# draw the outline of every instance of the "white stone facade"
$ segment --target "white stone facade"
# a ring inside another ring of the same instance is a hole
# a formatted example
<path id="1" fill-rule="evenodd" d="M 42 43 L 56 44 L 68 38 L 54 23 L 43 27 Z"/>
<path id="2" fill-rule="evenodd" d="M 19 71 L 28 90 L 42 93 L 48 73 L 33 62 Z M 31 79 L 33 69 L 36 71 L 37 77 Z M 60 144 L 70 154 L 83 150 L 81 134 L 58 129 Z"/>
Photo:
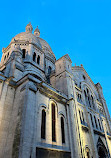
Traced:
<path id="1" fill-rule="evenodd" d="M 26 27 L 26 32 L 23 32 L 15 36 L 11 41 L 7 48 L 3 48 L 3 53 L 0 66 L 0 158 L 72 158 L 111 158 L 111 121 L 107 106 L 103 94 L 101 85 L 99 83 L 95 84 L 93 82 L 83 67 L 83 65 L 72 67 L 70 58 L 67 54 L 57 60 L 48 43 L 44 40 L 40 38 L 40 32 L 38 28 L 35 29 L 34 34 L 32 34 L 33 26 L 29 23 Z M 43 117 L 42 112 L 46 113 Z M 52 105 L 54 105 L 54 113 Z M 44 138 L 40 135 L 44 134 Z M 44 117 L 45 122 L 42 122 Z M 54 139 L 53 141 L 53 135 L 55 136 Z"/>

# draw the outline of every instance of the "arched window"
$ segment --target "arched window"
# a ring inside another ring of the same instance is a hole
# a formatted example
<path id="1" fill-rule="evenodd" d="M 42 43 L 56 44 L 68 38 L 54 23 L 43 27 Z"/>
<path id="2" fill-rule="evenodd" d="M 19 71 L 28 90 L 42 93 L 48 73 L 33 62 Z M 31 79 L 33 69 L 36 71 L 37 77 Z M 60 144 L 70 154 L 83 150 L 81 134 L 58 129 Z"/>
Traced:
<path id="1" fill-rule="evenodd" d="M 83 78 L 85 81 L 86 78 L 83 74 Z"/>
<path id="2" fill-rule="evenodd" d="M 93 96 L 91 94 L 91 102 L 93 105 Z"/>
<path id="3" fill-rule="evenodd" d="M 91 108 L 90 100 L 90 97 L 88 95 L 88 103 Z"/>
<path id="4" fill-rule="evenodd" d="M 26 54 L 26 49 L 22 49 L 22 58 L 25 58 Z"/>
<path id="5" fill-rule="evenodd" d="M 89 91 L 86 87 L 86 89 L 88 95 Z"/>
<path id="6" fill-rule="evenodd" d="M 33 57 L 33 61 L 36 62 L 36 53 L 34 51 Z"/>
<path id="7" fill-rule="evenodd" d="M 48 69 L 48 75 L 50 75 L 52 70 L 51 66 L 49 66 Z"/>
<path id="8" fill-rule="evenodd" d="M 92 94 L 91 96 L 91 103 L 94 109 L 94 100 Z"/>
<path id="9" fill-rule="evenodd" d="M 42 115 L 41 128 L 41 138 L 44 139 L 45 139 L 46 131 L 46 113 L 44 109 L 42 111 Z"/>
<path id="10" fill-rule="evenodd" d="M 9 53 L 8 51 L 7 57 L 9 57 Z"/>
<path id="11" fill-rule="evenodd" d="M 95 124 L 97 129 L 98 129 L 97 121 L 95 116 L 94 115 Z"/>
<path id="12" fill-rule="evenodd" d="M 89 91 L 87 87 L 85 93 L 86 101 L 87 103 L 85 104 L 89 103 L 88 104 L 91 108 L 90 98 Z"/>
<path id="13" fill-rule="evenodd" d="M 93 119 L 91 114 L 90 113 L 91 122 L 93 127 L 94 127 Z"/>
<path id="14" fill-rule="evenodd" d="M 56 141 L 56 123 L 55 110 L 55 106 L 56 105 L 52 104 L 52 141 Z"/>
<path id="15" fill-rule="evenodd" d="M 37 60 L 37 64 L 40 64 L 40 56 L 38 54 Z"/>
<path id="16" fill-rule="evenodd" d="M 4 61 L 6 59 L 6 55 L 5 54 Z"/>
<path id="17" fill-rule="evenodd" d="M 61 119 L 61 129 L 62 139 L 62 143 L 65 143 L 65 135 L 64 124 L 64 120 L 62 116 Z"/>
<path id="18" fill-rule="evenodd" d="M 85 100 L 87 101 L 87 97 L 86 92 L 84 89 Z"/>

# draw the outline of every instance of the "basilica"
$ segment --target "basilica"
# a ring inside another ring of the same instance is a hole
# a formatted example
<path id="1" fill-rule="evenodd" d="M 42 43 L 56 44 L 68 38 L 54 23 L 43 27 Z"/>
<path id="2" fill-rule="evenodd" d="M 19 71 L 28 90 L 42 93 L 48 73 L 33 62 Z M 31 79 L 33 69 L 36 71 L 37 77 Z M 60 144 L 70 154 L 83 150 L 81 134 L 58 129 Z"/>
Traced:
<path id="1" fill-rule="evenodd" d="M 0 158 L 111 158 L 111 121 L 109 113 L 100 83 L 94 84 L 90 77 L 84 68 L 82 64 L 79 66 L 72 66 L 72 62 L 68 54 L 63 56 L 57 60 L 49 44 L 45 40 L 40 37 L 40 31 L 38 27 L 34 31 L 30 22 L 26 27 L 25 32 L 20 33 L 13 37 L 11 41 L 7 47 L 2 49 L 3 52 L 0 65 Z"/>

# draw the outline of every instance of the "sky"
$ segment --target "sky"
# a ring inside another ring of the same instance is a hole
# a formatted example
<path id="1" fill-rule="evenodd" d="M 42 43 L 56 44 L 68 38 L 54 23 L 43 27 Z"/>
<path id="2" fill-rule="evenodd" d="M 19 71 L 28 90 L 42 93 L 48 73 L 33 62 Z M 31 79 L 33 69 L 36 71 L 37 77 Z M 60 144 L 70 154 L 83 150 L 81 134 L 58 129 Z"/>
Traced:
<path id="1" fill-rule="evenodd" d="M 34 30 L 38 25 L 41 33 L 40 37 L 44 39 L 48 42 L 52 49 L 57 59 L 66 54 L 70 54 L 69 55 L 72 61 L 72 65 L 78 65 L 82 64 L 94 83 L 100 82 L 103 88 L 103 92 L 107 103 L 110 114 L 111 116 L 111 55 L 111 0 L 31 0 L 33 1 L 25 0 L 21 0 L 17 1 L 13 0 L 7 0 L 1 1 L 0 10 L 0 59 L 2 55 L 2 48 L 7 47 L 13 37 L 17 34 L 25 31 L 25 27 L 30 21 L 33 26 Z"/>

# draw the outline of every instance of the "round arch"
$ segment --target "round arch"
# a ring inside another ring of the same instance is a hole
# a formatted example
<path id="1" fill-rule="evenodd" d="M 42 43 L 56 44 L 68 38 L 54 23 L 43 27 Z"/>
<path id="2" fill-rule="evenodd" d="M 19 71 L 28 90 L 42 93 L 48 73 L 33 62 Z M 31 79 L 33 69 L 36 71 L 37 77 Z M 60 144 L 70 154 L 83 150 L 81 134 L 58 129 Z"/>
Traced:
<path id="1" fill-rule="evenodd" d="M 38 114 L 41 108 L 45 109 L 45 112 L 48 108 L 47 105 L 43 103 L 39 104 L 39 105 L 37 110 Z"/>
<path id="2" fill-rule="evenodd" d="M 54 104 L 56 106 L 57 110 L 57 116 L 58 114 L 58 106 L 55 100 L 53 99 L 49 99 L 48 110 L 50 105 L 51 107 L 51 104 Z"/>
<path id="3" fill-rule="evenodd" d="M 83 91 L 84 93 L 82 93 L 82 96 L 83 96 L 85 102 L 88 102 L 86 104 L 88 103 L 88 104 L 90 107 L 96 108 L 96 103 L 95 100 L 96 100 L 96 95 L 94 94 L 93 89 L 89 86 L 89 84 L 88 84 L 83 81 L 83 82 L 81 82 L 82 83 L 81 86 L 84 91 Z M 86 94 L 86 95 L 85 94 Z M 85 95 L 85 96 L 84 96 Z"/>
<path id="4" fill-rule="evenodd" d="M 81 81 L 81 89 L 87 90 L 85 89 L 88 88 L 89 90 L 89 94 L 91 91 L 91 93 L 95 99 L 96 97 L 92 89 L 89 84 L 83 81 L 82 83 Z"/>
<path id="5" fill-rule="evenodd" d="M 58 112 L 58 114 L 59 116 L 64 118 L 65 122 L 66 121 L 66 117 L 64 113 L 62 111 Z"/>

